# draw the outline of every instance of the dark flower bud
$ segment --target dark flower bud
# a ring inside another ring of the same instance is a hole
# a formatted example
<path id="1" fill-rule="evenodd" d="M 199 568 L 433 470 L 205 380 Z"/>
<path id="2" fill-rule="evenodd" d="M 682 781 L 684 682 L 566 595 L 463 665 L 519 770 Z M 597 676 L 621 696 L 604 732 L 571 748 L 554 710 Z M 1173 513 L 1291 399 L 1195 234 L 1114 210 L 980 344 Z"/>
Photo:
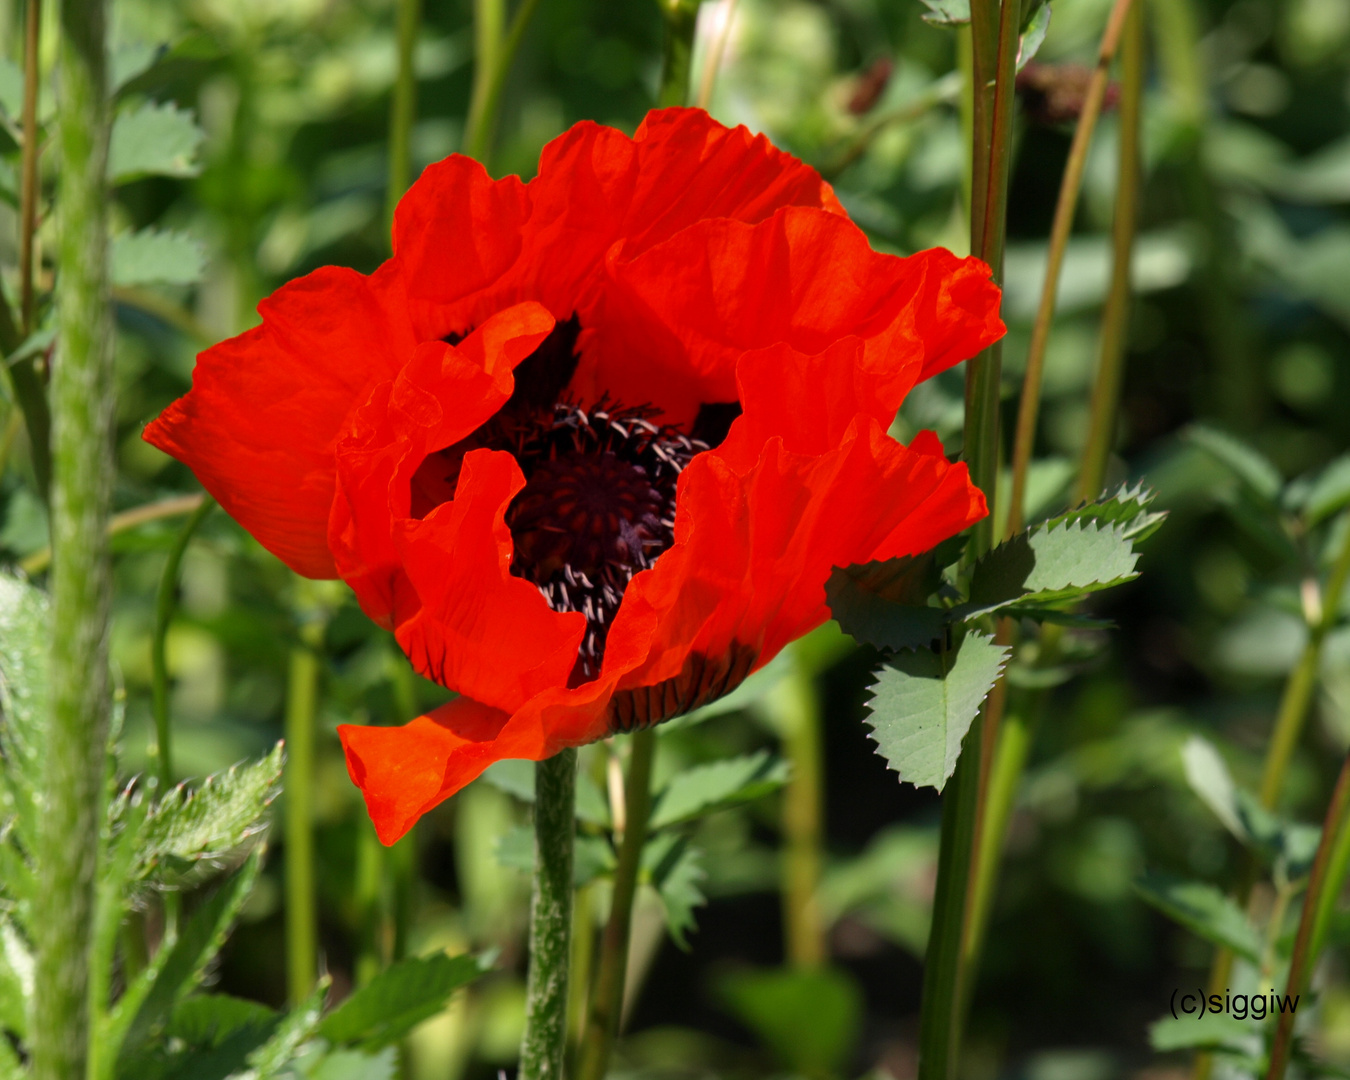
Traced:
<path id="1" fill-rule="evenodd" d="M 1084 106 L 1093 71 L 1089 66 L 1075 63 L 1045 64 L 1030 62 L 1017 74 L 1016 89 L 1026 115 L 1034 123 L 1050 126 L 1076 122 Z M 1113 108 L 1119 96 L 1118 86 L 1112 83 L 1107 89 L 1103 105 L 1104 111 Z"/>
<path id="2" fill-rule="evenodd" d="M 894 71 L 893 61 L 885 55 L 876 59 L 860 77 L 847 105 L 848 111 L 854 115 L 862 115 L 870 111 L 880 99 L 885 90 Z"/>

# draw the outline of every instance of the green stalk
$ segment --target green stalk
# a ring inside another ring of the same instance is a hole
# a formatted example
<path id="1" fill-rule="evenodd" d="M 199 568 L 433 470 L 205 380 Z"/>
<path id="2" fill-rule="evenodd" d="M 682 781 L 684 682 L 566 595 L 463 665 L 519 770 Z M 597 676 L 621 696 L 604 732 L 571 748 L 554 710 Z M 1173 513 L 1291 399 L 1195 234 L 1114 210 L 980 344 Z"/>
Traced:
<path id="1" fill-rule="evenodd" d="M 502 91 L 512 63 L 528 25 L 538 5 L 538 0 L 521 0 L 506 36 L 502 38 L 504 19 L 503 0 L 475 0 L 475 30 L 478 59 L 462 151 L 487 165 Z"/>
<path id="2" fill-rule="evenodd" d="M 1096 67 L 1093 71 L 1062 178 L 1049 241 L 1046 271 L 1039 305 L 1030 340 L 1013 449 L 1011 494 L 1007 517 L 1006 535 L 1011 536 L 1022 529 L 1027 474 L 1033 449 L 1039 411 L 1045 350 L 1052 326 L 1061 270 L 1073 223 L 1090 145 L 1106 94 L 1110 69 L 1131 5 L 1131 0 L 1115 0 L 1100 45 Z M 1128 290 L 1128 279 L 1123 287 Z"/>
<path id="3" fill-rule="evenodd" d="M 180 566 L 187 547 L 198 527 L 217 503 L 208 495 L 203 497 L 180 530 L 169 552 L 161 575 L 156 598 L 156 614 L 151 643 L 152 677 L 152 709 L 156 731 L 156 760 L 161 798 L 173 784 L 172 737 L 170 721 L 166 646 L 168 629 L 175 610 Z"/>
<path id="4" fill-rule="evenodd" d="M 1324 821 L 1321 839 L 1313 863 L 1291 958 L 1286 993 L 1289 998 L 1304 995 L 1317 954 L 1309 947 L 1329 877 L 1327 872 L 1338 833 L 1344 830 L 1350 814 L 1350 753 L 1343 762 Z M 1292 1010 L 1279 1012 L 1266 1080 L 1283 1080 L 1290 1052 L 1295 1014 Z"/>
<path id="5" fill-rule="evenodd" d="M 421 0 L 398 0 L 397 27 L 398 67 L 391 101 L 387 190 L 386 197 L 386 221 L 391 232 L 396 206 L 410 184 L 412 128 L 416 118 L 416 95 L 415 48 L 421 20 Z"/>
<path id="6" fill-rule="evenodd" d="M 657 107 L 683 106 L 688 104 L 695 32 L 701 0 L 657 0 L 665 20 L 666 31 L 664 40 L 661 82 L 657 100 Z"/>
<path id="7" fill-rule="evenodd" d="M 610 915 L 603 934 L 589 1013 L 580 1049 L 578 1080 L 604 1080 L 621 1018 L 632 915 L 651 804 L 650 782 L 656 737 L 652 729 L 641 729 L 631 735 L 629 768 L 624 787 L 624 813 L 623 834 L 614 875 Z"/>
<path id="8" fill-rule="evenodd" d="M 819 701 L 810 677 L 798 668 L 781 682 L 774 692 L 783 734 L 783 745 L 792 775 L 783 797 L 782 821 L 784 837 L 783 868 L 783 895 L 786 955 L 792 966 L 815 967 L 825 963 L 826 948 L 818 897 L 822 862 L 823 804 L 822 756 Z"/>
<path id="9" fill-rule="evenodd" d="M 1077 501 L 1089 501 L 1101 494 L 1116 430 L 1131 298 L 1131 259 L 1137 220 L 1141 181 L 1140 142 L 1143 85 L 1145 72 L 1144 5 L 1135 3 L 1126 20 L 1121 43 L 1118 174 L 1113 224 L 1113 268 L 1106 303 L 1103 311 L 1099 363 L 1091 399 L 1089 429 L 1077 486 Z"/>
<path id="10" fill-rule="evenodd" d="M 1316 908 L 1309 953 L 1314 958 L 1320 955 L 1328 929 L 1350 867 L 1350 830 L 1343 821 L 1339 826 L 1327 865 L 1326 882 Z"/>
<path id="11" fill-rule="evenodd" d="M 75 1080 L 85 1075 L 89 1055 L 90 971 L 97 871 L 107 777 L 106 760 L 110 694 L 108 648 L 111 583 L 107 530 L 115 468 L 113 453 L 114 407 L 113 332 L 108 295 L 106 168 L 110 117 L 107 89 L 106 25 L 104 0 L 65 0 L 61 9 L 59 146 L 60 154 L 57 318 L 58 344 L 52 383 L 54 426 L 52 529 L 54 552 L 52 583 L 51 715 L 44 766 L 42 810 L 35 862 L 42 907 L 34 928 L 36 950 L 32 1074 L 36 1080 Z"/>
<path id="12" fill-rule="evenodd" d="M 319 670 L 318 648 L 323 626 L 315 621 L 303 628 L 302 643 L 291 648 L 285 723 L 287 756 L 284 779 L 285 805 L 285 905 L 287 948 L 287 986 L 290 1003 L 298 1005 L 312 993 L 317 974 L 317 920 L 313 838 L 315 739 Z"/>
<path id="13" fill-rule="evenodd" d="M 537 764 L 535 787 L 535 864 L 530 920 L 525 1032 L 523 1036 L 519 1073 L 520 1080 L 562 1080 L 567 1038 L 567 1017 L 575 815 L 576 749 L 568 748 Z"/>
<path id="14" fill-rule="evenodd" d="M 384 967 L 387 954 L 386 942 L 388 921 L 385 917 L 383 847 L 368 820 L 363 820 L 359 826 L 355 873 L 355 905 L 357 912 L 357 929 L 359 940 L 353 980 L 358 987 L 366 985 Z"/>

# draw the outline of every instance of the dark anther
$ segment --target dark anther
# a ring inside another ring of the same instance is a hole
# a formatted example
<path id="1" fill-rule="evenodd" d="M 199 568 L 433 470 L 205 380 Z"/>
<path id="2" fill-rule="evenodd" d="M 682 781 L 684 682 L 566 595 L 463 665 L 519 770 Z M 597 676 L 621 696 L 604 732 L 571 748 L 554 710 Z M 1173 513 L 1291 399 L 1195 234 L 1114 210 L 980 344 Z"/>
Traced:
<path id="1" fill-rule="evenodd" d="M 711 449 L 719 446 L 726 438 L 733 423 L 743 412 L 740 402 L 728 402 L 706 403 L 701 405 L 691 430 L 692 437 L 706 443 Z"/>

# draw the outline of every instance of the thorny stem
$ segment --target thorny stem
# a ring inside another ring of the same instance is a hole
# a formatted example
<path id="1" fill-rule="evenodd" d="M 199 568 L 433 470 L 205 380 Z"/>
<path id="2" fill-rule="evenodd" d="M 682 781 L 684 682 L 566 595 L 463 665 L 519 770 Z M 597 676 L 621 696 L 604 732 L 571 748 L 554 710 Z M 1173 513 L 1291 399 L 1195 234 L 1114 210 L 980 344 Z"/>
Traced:
<path id="1" fill-rule="evenodd" d="M 1113 261 L 1111 278 L 1103 314 L 1098 368 L 1091 398 L 1089 428 L 1077 485 L 1078 501 L 1089 501 L 1101 494 L 1116 430 L 1130 309 L 1131 287 L 1131 260 L 1137 221 L 1141 182 L 1140 141 L 1145 64 L 1144 9 L 1142 1 L 1132 6 L 1125 24 L 1121 45 L 1117 187 L 1113 223 Z"/>
<path id="2" fill-rule="evenodd" d="M 475 7 L 476 44 L 478 57 L 462 152 L 487 164 L 502 92 L 513 60 L 529 23 L 538 4 L 538 0 L 521 0 L 506 36 L 502 38 L 504 11 L 502 0 L 476 0 Z"/>
<path id="3" fill-rule="evenodd" d="M 535 789 L 535 865 L 530 920 L 525 1029 L 522 1042 L 519 1080 L 562 1080 L 567 1038 L 567 1017 L 575 816 L 576 750 L 569 748 L 536 765 Z"/>
<path id="4" fill-rule="evenodd" d="M 315 733 L 320 662 L 317 651 L 322 639 L 322 623 L 316 620 L 302 627 L 301 642 L 291 648 L 285 726 L 287 756 L 284 780 L 285 802 L 285 900 L 288 998 L 293 1005 L 305 1001 L 313 990 L 317 974 L 317 923 L 313 833 L 314 795 Z"/>
<path id="5" fill-rule="evenodd" d="M 652 729 L 641 729 L 631 735 L 629 765 L 624 790 L 624 828 L 614 875 L 610 915 L 603 932 L 592 999 L 580 1049 L 578 1080 L 604 1080 L 621 1019 L 633 908 L 651 804 L 650 784 L 656 737 Z"/>
<path id="6" fill-rule="evenodd" d="M 386 203 L 386 223 L 391 233 L 396 206 L 409 185 L 411 169 L 411 135 L 416 116 L 416 93 L 415 48 L 421 20 L 421 0 L 398 0 L 397 25 L 398 66 L 391 102 Z"/>
<path id="7" fill-rule="evenodd" d="M 1074 136 L 1062 179 L 1050 236 L 1045 276 L 1038 310 L 1031 334 L 1013 448 L 1011 496 L 1007 516 L 1006 534 L 1010 537 L 1022 529 L 1025 488 L 1038 419 L 1045 351 L 1053 321 L 1060 274 L 1072 227 L 1091 141 L 1105 99 L 1111 63 L 1115 55 L 1132 0 L 1114 0 Z M 1122 287 L 1128 289 L 1128 279 Z"/>
<path id="8" fill-rule="evenodd" d="M 90 972 L 97 871 L 107 775 L 106 756 L 110 696 L 108 650 L 111 583 L 107 530 L 113 483 L 114 380 L 108 276 L 106 171 L 110 118 L 107 85 L 106 28 L 104 0 L 65 0 L 61 7 L 60 112 L 58 140 L 60 154 L 57 325 L 59 343 L 53 372 L 54 440 L 51 707 L 40 822 L 35 858 L 42 917 L 36 920 L 32 1075 L 38 1080 L 72 1080 L 85 1075 L 89 1054 Z"/>
<path id="9" fill-rule="evenodd" d="M 1327 872 L 1331 854 L 1339 833 L 1345 829 L 1350 810 L 1350 753 L 1343 762 L 1324 821 L 1321 838 L 1313 863 L 1292 953 L 1285 996 L 1292 999 L 1304 994 L 1316 955 L 1309 947 L 1328 876 Z M 1293 1009 L 1280 1011 L 1272 1046 L 1266 1080 L 1282 1080 L 1289 1058 L 1295 1014 Z"/>

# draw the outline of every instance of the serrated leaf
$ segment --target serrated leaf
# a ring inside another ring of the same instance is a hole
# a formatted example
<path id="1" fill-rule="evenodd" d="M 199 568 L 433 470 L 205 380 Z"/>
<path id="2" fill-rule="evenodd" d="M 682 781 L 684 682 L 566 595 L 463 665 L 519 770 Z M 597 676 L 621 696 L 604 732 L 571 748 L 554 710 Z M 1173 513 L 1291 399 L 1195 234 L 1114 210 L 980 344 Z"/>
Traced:
<path id="1" fill-rule="evenodd" d="M 331 980 L 325 975 L 318 983 L 307 999 L 282 1018 L 269 1039 L 250 1053 L 246 1059 L 249 1069 L 244 1075 L 249 1080 L 270 1080 L 294 1060 L 300 1047 L 314 1036 L 323 1017 L 323 1005 L 328 993 Z"/>
<path id="2" fill-rule="evenodd" d="M 1225 763 L 1212 744 L 1198 736 L 1191 736 L 1181 750 L 1187 782 L 1196 794 L 1234 836 L 1245 843 L 1250 837 L 1242 821 L 1237 798 L 1237 789 Z"/>
<path id="3" fill-rule="evenodd" d="M 117 185 L 148 175 L 179 177 L 194 177 L 201 170 L 195 155 L 205 136 L 190 112 L 178 109 L 172 102 L 162 103 L 146 102 L 137 108 L 121 112 L 114 121 L 109 149 L 108 170 L 110 183 Z"/>
<path id="4" fill-rule="evenodd" d="M 1152 874 L 1135 883 L 1135 889 L 1143 899 L 1179 923 L 1206 940 L 1228 948 L 1254 962 L 1260 962 L 1263 945 L 1260 935 L 1237 904 L 1219 889 L 1206 883 L 1185 880 L 1170 875 Z"/>
<path id="5" fill-rule="evenodd" d="M 1100 525 L 1090 520 L 1069 520 L 1060 524 L 1033 528 L 1000 544 L 977 561 L 972 574 L 969 601 L 954 611 L 966 619 L 1013 605 L 1044 605 L 1071 600 L 1135 578 L 1137 558 L 1125 525 Z"/>
<path id="6" fill-rule="evenodd" d="M 676 774 L 662 790 L 655 795 L 649 826 L 653 831 L 692 820 L 718 809 L 757 798 L 782 786 L 789 778 L 788 764 L 765 750 L 690 768 Z"/>
<path id="7" fill-rule="evenodd" d="M 942 635 L 947 614 L 943 609 L 927 606 L 928 598 L 937 592 L 941 584 L 941 574 L 932 552 L 917 556 L 910 556 L 844 568 L 834 568 L 826 584 L 826 598 L 832 614 L 844 631 L 857 640 L 881 648 L 895 650 L 926 647 Z"/>
<path id="8" fill-rule="evenodd" d="M 110 259 L 110 272 L 112 283 L 118 286 L 132 286 L 155 283 L 186 285 L 199 281 L 205 272 L 205 254 L 200 242 L 185 234 L 147 228 L 138 232 L 121 234 L 112 239 Z"/>
<path id="9" fill-rule="evenodd" d="M 521 759 L 504 759 L 494 763 L 482 773 L 482 779 L 510 795 L 525 802 L 533 802 L 535 797 L 535 762 Z M 575 805 L 576 816 L 579 820 L 605 827 L 610 826 L 610 816 L 607 802 L 592 778 L 583 771 L 577 774 Z"/>
<path id="10" fill-rule="evenodd" d="M 1050 528 L 1067 523 L 1093 521 L 1100 525 L 1122 525 L 1127 538 L 1137 543 L 1148 537 L 1160 527 L 1166 517 L 1166 512 L 1149 512 L 1148 508 L 1155 497 L 1155 493 L 1141 484 L 1130 486 L 1123 485 L 1110 497 L 1080 504 L 1063 513 L 1037 524 L 1037 528 Z"/>
<path id="11" fill-rule="evenodd" d="M 1000 673 L 1010 651 L 986 635 L 971 631 L 952 651 L 923 650 L 901 653 L 879 668 L 871 689 L 868 722 L 880 753 L 903 781 L 941 790 L 954 770 L 966 734 L 981 705 Z"/>
<path id="12" fill-rule="evenodd" d="M 247 1065 L 248 1057 L 276 1035 L 283 1019 L 282 1015 L 258 1003 L 224 995 L 195 995 L 180 1002 L 174 1009 L 165 1033 L 179 1049 L 165 1061 L 162 1046 L 149 1045 L 141 1054 L 133 1054 L 121 1063 L 120 1075 L 129 1080 L 136 1080 L 145 1075 L 156 1075 L 162 1080 L 222 1080 L 240 1075 Z"/>
<path id="13" fill-rule="evenodd" d="M 1034 58 L 1044 41 L 1048 30 L 1051 16 L 1051 9 L 1048 3 L 1037 6 L 1027 22 L 1019 39 L 1018 51 L 1016 61 L 1016 70 L 1020 71 Z"/>
<path id="14" fill-rule="evenodd" d="M 374 1052 L 397 1041 L 421 1021 L 441 1010 L 455 991 L 477 979 L 486 970 L 478 958 L 467 955 L 452 957 L 439 953 L 428 957 L 403 960 L 382 971 L 333 1010 L 318 1027 L 318 1034 L 336 1045 L 359 1048 L 367 1052 Z"/>
<path id="15" fill-rule="evenodd" d="M 1185 436 L 1191 443 L 1204 450 L 1225 466 L 1254 494 L 1267 503 L 1276 502 L 1283 484 L 1283 479 L 1279 471 L 1269 459 L 1251 447 L 1223 431 L 1197 423 L 1186 430 Z"/>
<path id="16" fill-rule="evenodd" d="M 921 16 L 924 21 L 934 26 L 955 27 L 970 23 L 970 0 L 920 0 L 928 10 Z"/>
<path id="17" fill-rule="evenodd" d="M 280 741 L 268 755 L 256 762 L 237 765 L 222 773 L 213 774 L 194 790 L 183 784 L 172 790 L 151 810 L 140 833 L 136 875 L 162 881 L 178 879 L 201 864 L 220 860 L 253 841 L 264 830 L 267 809 L 280 791 L 284 756 Z"/>
<path id="18" fill-rule="evenodd" d="M 166 1022 L 177 1002 L 197 986 L 206 968 L 218 953 L 232 924 L 255 882 L 261 863 L 260 855 L 255 852 L 238 872 L 231 877 L 194 911 L 173 943 L 163 947 L 152 962 L 116 1003 L 110 1015 L 105 1045 L 121 1059 L 137 1050 L 157 1028 Z"/>
<path id="19" fill-rule="evenodd" d="M 689 951 L 688 933 L 697 928 L 693 910 L 707 902 L 700 886 L 706 875 L 702 865 L 702 852 L 684 836 L 676 833 L 663 833 L 649 840 L 643 847 L 641 865 L 661 899 L 666 915 L 667 928 L 673 940 L 682 950 Z"/>

